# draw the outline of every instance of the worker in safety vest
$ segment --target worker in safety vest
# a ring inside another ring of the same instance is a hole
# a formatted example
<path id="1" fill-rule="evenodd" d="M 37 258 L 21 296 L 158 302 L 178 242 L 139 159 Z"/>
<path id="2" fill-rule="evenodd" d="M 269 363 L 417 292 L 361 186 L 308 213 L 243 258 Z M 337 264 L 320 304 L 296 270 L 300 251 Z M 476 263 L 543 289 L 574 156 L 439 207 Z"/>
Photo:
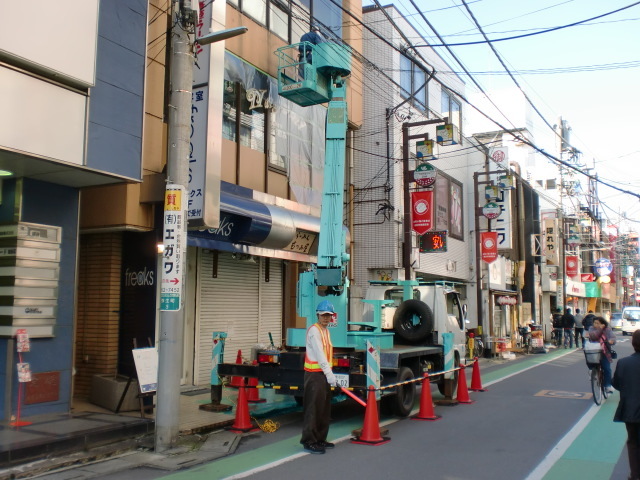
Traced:
<path id="1" fill-rule="evenodd" d="M 337 386 L 337 380 L 331 369 L 333 354 L 333 350 L 328 325 L 335 320 L 336 316 L 334 307 L 329 301 L 324 300 L 316 307 L 317 322 L 308 328 L 306 338 L 306 350 L 304 368 L 304 391 L 303 404 L 304 410 L 301 442 L 305 451 L 315 454 L 324 454 L 326 448 L 333 448 L 335 445 L 326 441 L 330 423 L 331 399 L 331 386 Z"/>

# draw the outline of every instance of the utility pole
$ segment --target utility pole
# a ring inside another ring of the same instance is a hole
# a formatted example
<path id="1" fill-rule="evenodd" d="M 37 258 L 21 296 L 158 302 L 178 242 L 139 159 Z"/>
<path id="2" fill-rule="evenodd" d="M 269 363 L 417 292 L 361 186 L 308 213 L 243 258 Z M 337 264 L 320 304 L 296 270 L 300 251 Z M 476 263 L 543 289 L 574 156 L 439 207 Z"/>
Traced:
<path id="1" fill-rule="evenodd" d="M 170 95 L 168 113 L 167 189 L 165 195 L 163 238 L 165 248 L 161 276 L 161 309 L 160 314 L 157 403 L 155 423 L 155 451 L 160 453 L 176 445 L 179 433 L 180 385 L 183 359 L 184 325 L 185 312 L 183 307 L 185 271 L 187 263 L 186 253 L 187 209 L 189 186 L 189 165 L 194 57 L 195 28 L 198 18 L 198 0 L 172 0 L 171 25 Z M 208 34 L 196 40 L 201 46 L 246 33 L 248 27 L 239 27 Z M 174 242 L 169 253 L 167 247 L 167 240 Z"/>
<path id="2" fill-rule="evenodd" d="M 183 239 L 182 245 L 176 245 L 178 251 L 174 251 L 175 256 L 171 264 L 167 260 L 167 252 L 162 263 L 162 288 L 168 280 L 168 274 L 174 274 L 176 280 L 175 284 L 181 293 L 185 278 L 186 256 L 186 192 L 188 188 L 188 169 L 190 134 L 190 117 L 192 97 L 192 84 L 194 60 L 192 39 L 188 38 L 194 33 L 195 22 L 192 8 L 189 13 L 182 9 L 180 0 L 172 0 L 171 22 L 170 97 L 168 109 L 168 129 L 167 186 L 176 186 L 179 198 L 174 203 L 179 210 L 175 213 L 182 218 L 181 224 L 175 227 L 183 231 L 169 234 L 173 237 L 178 236 Z M 160 323 L 158 345 L 159 354 L 158 367 L 157 406 L 155 424 L 155 450 L 159 453 L 169 449 L 177 443 L 179 431 L 179 417 L 180 384 L 183 352 L 184 318 L 183 299 L 180 292 L 173 297 L 176 305 L 164 307 L 161 300 Z M 167 208 L 169 193 L 165 194 L 165 222 L 168 215 Z M 163 227 L 163 240 L 167 234 L 167 228 Z M 165 253 L 167 248 L 165 239 Z"/>

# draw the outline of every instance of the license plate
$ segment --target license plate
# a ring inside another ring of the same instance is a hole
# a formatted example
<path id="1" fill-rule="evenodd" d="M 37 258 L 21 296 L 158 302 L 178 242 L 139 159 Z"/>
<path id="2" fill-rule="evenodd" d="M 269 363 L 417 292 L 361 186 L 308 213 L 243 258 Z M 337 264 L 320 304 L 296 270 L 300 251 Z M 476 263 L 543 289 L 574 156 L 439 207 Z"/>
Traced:
<path id="1" fill-rule="evenodd" d="M 339 387 L 348 388 L 349 386 L 349 375 L 347 374 L 335 374 L 336 380 L 337 380 L 337 384 Z"/>

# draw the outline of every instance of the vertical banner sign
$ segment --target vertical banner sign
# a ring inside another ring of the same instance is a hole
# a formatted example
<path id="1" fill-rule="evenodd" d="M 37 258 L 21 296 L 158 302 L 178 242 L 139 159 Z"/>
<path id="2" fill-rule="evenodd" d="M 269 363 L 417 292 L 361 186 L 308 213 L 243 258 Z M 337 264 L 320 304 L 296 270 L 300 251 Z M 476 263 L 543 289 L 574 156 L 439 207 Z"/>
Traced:
<path id="1" fill-rule="evenodd" d="M 547 262 L 555 265 L 559 265 L 558 238 L 558 219 L 554 218 L 546 218 L 544 221 L 544 252 Z"/>
<path id="2" fill-rule="evenodd" d="M 497 232 L 481 232 L 481 259 L 487 263 L 491 263 L 497 259 L 498 253 L 498 245 Z"/>
<path id="3" fill-rule="evenodd" d="M 185 191 L 184 187 L 172 184 L 167 186 L 165 194 L 163 238 L 164 249 L 162 263 L 162 277 L 160 307 L 161 311 L 177 311 L 181 309 L 182 303 L 182 292 L 183 274 L 186 246 L 186 220 L 184 211 Z"/>
<path id="4" fill-rule="evenodd" d="M 374 342 L 367 340 L 366 344 L 367 346 L 367 388 L 372 385 L 375 389 L 377 401 L 380 397 L 380 359 L 379 346 L 378 342 Z"/>
<path id="5" fill-rule="evenodd" d="M 576 256 L 566 256 L 566 272 L 567 276 L 572 277 L 577 277 L 579 272 L 578 271 L 578 257 Z"/>
<path id="6" fill-rule="evenodd" d="M 432 229 L 433 223 L 433 191 L 418 191 L 411 194 L 412 204 L 412 215 L 411 224 L 414 231 L 421 235 Z"/>

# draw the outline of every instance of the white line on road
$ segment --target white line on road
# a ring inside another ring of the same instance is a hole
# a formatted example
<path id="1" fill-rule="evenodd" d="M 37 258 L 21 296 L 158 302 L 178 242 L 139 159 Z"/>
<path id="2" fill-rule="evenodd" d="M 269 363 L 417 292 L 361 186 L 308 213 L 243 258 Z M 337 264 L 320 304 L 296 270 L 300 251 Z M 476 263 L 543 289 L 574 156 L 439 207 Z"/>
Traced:
<path id="1" fill-rule="evenodd" d="M 540 464 L 527 476 L 525 480 L 541 480 L 555 464 L 564 454 L 597 413 L 600 407 L 594 404 L 573 427 L 553 448 Z"/>

